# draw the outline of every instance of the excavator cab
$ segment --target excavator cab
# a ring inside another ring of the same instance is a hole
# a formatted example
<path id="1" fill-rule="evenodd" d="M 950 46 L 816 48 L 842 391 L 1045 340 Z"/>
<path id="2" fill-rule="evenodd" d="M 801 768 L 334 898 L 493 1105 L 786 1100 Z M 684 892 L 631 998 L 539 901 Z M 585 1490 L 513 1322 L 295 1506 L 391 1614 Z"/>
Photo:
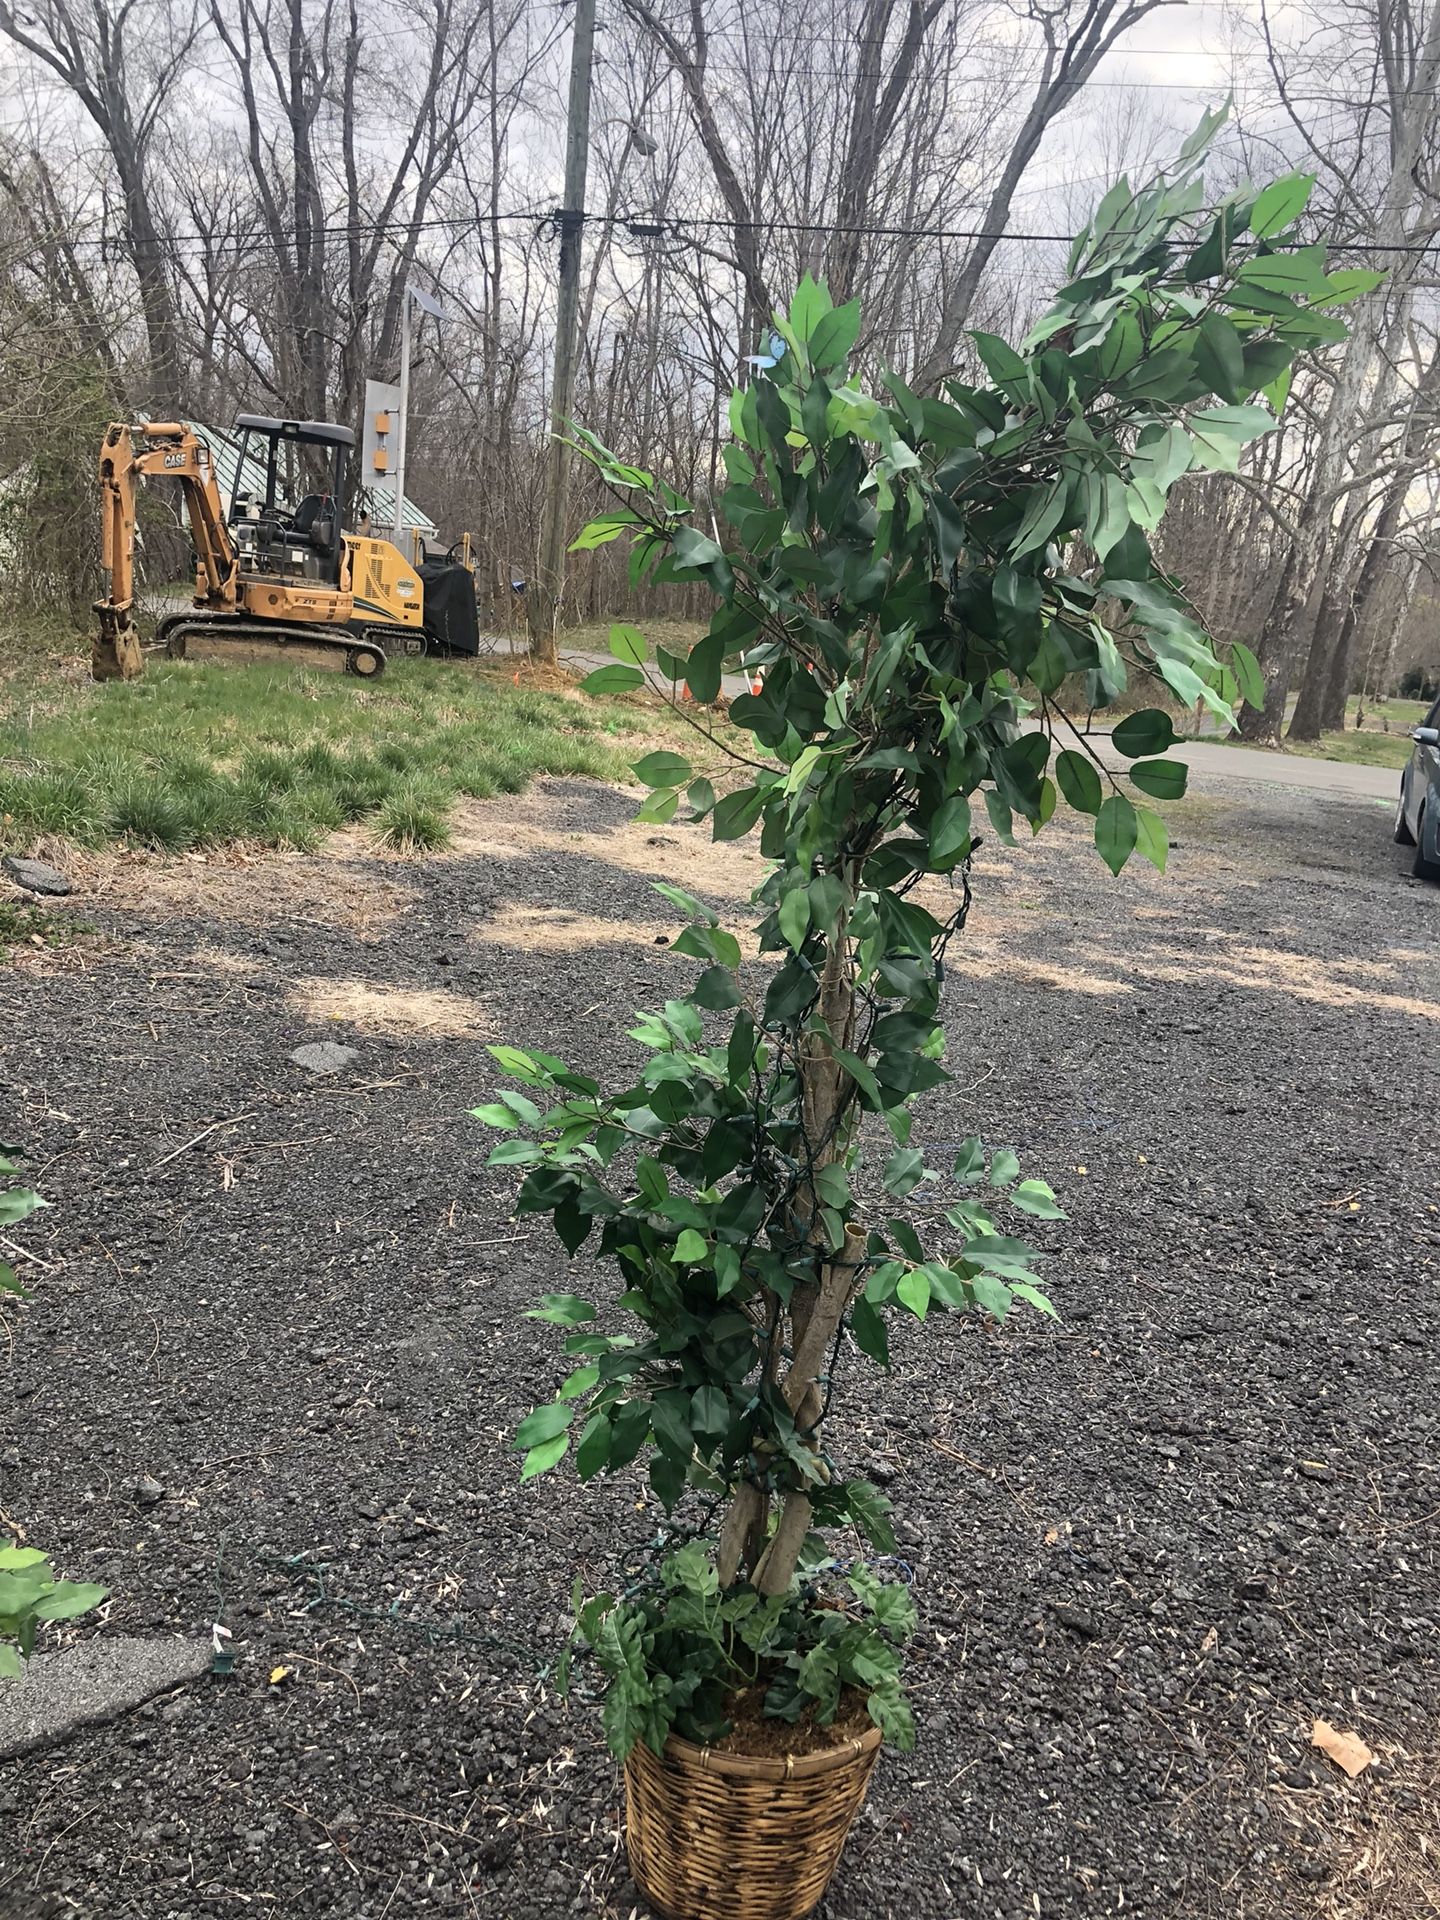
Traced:
<path id="1" fill-rule="evenodd" d="M 110 590 L 94 605 L 99 621 L 91 660 L 96 679 L 134 678 L 144 666 L 134 618 L 136 489 L 151 477 L 180 483 L 197 561 L 191 606 L 164 615 L 154 637 L 172 657 L 191 657 L 192 648 L 227 647 L 241 660 L 258 647 L 278 648 L 305 664 L 329 662 L 366 677 L 383 672 L 388 654 L 435 651 L 473 655 L 479 650 L 474 578 L 467 559 L 422 560 L 371 534 L 343 531 L 342 514 L 354 433 L 337 424 L 241 414 L 236 422 L 241 451 L 228 509 L 223 501 L 216 462 L 205 439 L 185 422 L 111 423 L 102 442 L 98 470 L 101 504 L 101 562 Z"/>
<path id="2" fill-rule="evenodd" d="M 239 464 L 227 521 L 243 574 L 340 586 L 343 551 L 340 518 L 354 433 L 342 426 L 323 422 L 292 421 L 242 414 L 235 421 L 240 440 Z"/>

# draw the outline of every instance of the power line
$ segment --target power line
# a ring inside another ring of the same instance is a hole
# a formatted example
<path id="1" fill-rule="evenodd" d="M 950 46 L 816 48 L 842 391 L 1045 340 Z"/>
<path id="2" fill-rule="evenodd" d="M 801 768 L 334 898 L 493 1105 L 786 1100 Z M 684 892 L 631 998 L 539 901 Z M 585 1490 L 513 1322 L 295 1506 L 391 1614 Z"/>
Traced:
<path id="1" fill-rule="evenodd" d="M 635 239 L 668 238 L 683 242 L 687 230 L 796 235 L 832 234 L 873 238 L 1059 245 L 1072 245 L 1077 234 L 998 228 L 801 220 L 778 217 L 738 220 L 730 216 L 627 212 L 565 212 L 554 207 L 519 209 L 481 216 L 481 223 L 527 224 L 540 228 L 572 220 L 584 226 L 622 229 Z M 311 229 L 310 238 L 317 243 L 393 233 L 406 238 L 421 232 L 471 230 L 477 225 L 477 215 L 434 216 L 423 220 L 323 224 Z M 231 233 L 214 242 L 199 234 L 174 235 L 169 243 L 215 255 L 259 247 L 281 251 L 281 246 L 267 230 L 255 229 L 248 233 Z M 1440 236 L 1428 241 L 1387 244 L 1321 236 L 1317 239 L 1338 253 L 1374 255 L 1425 255 L 1440 248 Z M 1113 229 L 1110 237 L 1123 237 L 1126 229 Z"/>

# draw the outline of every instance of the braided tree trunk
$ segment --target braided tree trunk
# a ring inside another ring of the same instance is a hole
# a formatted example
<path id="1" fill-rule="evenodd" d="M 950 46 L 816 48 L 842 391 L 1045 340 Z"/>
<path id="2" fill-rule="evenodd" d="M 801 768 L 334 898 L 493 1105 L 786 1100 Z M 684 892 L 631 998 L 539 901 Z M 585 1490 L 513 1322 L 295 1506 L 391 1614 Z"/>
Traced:
<path id="1" fill-rule="evenodd" d="M 843 1248 L 831 1253 L 821 1217 L 821 1198 L 808 1180 L 799 1190 L 795 1202 L 815 1253 L 814 1278 L 797 1284 L 786 1309 L 771 1294 L 764 1304 L 777 1331 L 769 1365 L 797 1426 L 817 1453 L 823 1400 L 820 1386 L 827 1356 L 835 1342 L 863 1272 L 864 1235 L 858 1227 L 848 1226 Z M 827 1032 L 798 1032 L 795 1047 L 802 1092 L 802 1117 L 811 1175 L 840 1158 L 844 1148 L 843 1112 L 853 1084 L 833 1049 L 853 1050 L 856 1024 L 855 971 L 843 912 L 829 937 L 816 1010 Z M 743 1574 L 765 1595 L 788 1590 L 811 1522 L 811 1502 L 802 1487 L 785 1491 L 773 1535 L 770 1531 L 770 1494 L 749 1481 L 734 1496 L 721 1529 L 716 1561 L 722 1586 L 730 1586 Z"/>

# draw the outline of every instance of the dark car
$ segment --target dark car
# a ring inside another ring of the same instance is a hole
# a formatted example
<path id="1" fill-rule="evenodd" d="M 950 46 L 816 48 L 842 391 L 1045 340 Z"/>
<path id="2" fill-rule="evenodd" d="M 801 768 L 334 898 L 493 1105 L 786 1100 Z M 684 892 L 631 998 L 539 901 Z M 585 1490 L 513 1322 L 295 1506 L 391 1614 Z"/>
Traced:
<path id="1" fill-rule="evenodd" d="M 1440 701 L 1436 702 L 1422 725 L 1413 730 L 1413 750 L 1401 778 L 1401 786 L 1393 837 L 1398 844 L 1415 847 L 1413 870 L 1417 877 L 1440 882 Z"/>

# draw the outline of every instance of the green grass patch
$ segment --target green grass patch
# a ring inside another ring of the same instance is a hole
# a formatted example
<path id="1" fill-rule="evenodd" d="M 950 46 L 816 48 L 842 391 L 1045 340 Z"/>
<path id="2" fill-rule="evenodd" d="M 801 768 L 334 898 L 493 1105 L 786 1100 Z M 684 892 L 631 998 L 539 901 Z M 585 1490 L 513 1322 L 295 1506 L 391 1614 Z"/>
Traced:
<path id="1" fill-rule="evenodd" d="M 1388 734 L 1370 731 L 1368 727 L 1363 731 L 1326 732 L 1318 742 L 1286 740 L 1280 752 L 1327 761 L 1400 770 L 1407 763 L 1413 744 L 1407 731 Z M 1236 735 L 1203 735 L 1203 744 L 1248 748 L 1261 751 L 1275 751 L 1271 749 L 1260 748 Z"/>
<path id="2" fill-rule="evenodd" d="M 399 660 L 373 686 L 349 676 L 269 664 L 197 664 L 151 660 L 142 679 L 131 683 L 47 685 L 44 696 L 0 726 L 0 847 L 19 852 L 55 836 L 90 846 L 115 841 L 173 852 L 242 840 L 308 851 L 346 823 L 373 820 L 384 844 L 411 849 L 439 848 L 448 841 L 448 809 L 457 794 L 484 797 L 521 790 L 537 774 L 621 779 L 657 731 L 672 725 L 652 701 L 608 702 L 517 685 L 506 675 L 455 663 Z"/>
<path id="3" fill-rule="evenodd" d="M 1347 726 L 1354 727 L 1358 715 L 1363 712 L 1364 730 L 1405 734 L 1415 727 L 1423 723 L 1433 702 L 1392 697 L 1381 701 L 1371 696 L 1362 701 L 1360 696 L 1353 695 L 1346 701 Z"/>
<path id="4" fill-rule="evenodd" d="M 36 904 L 11 900 L 0 900 L 0 961 L 8 960 L 16 946 L 41 944 L 49 949 L 72 947 L 80 938 L 95 932 L 93 924 L 66 914 L 56 914 Z"/>
<path id="5" fill-rule="evenodd" d="M 1324 733 L 1319 742 L 1285 741 L 1286 750 L 1302 756 L 1336 762 L 1380 767 L 1400 770 L 1407 762 L 1414 747 L 1408 732 L 1387 733 L 1373 731 L 1367 726 L 1365 730 Z"/>
<path id="6" fill-rule="evenodd" d="M 375 831 L 377 843 L 392 850 L 407 853 L 442 851 L 453 842 L 448 816 L 452 792 L 426 781 L 405 782 L 386 796 L 375 813 Z"/>

